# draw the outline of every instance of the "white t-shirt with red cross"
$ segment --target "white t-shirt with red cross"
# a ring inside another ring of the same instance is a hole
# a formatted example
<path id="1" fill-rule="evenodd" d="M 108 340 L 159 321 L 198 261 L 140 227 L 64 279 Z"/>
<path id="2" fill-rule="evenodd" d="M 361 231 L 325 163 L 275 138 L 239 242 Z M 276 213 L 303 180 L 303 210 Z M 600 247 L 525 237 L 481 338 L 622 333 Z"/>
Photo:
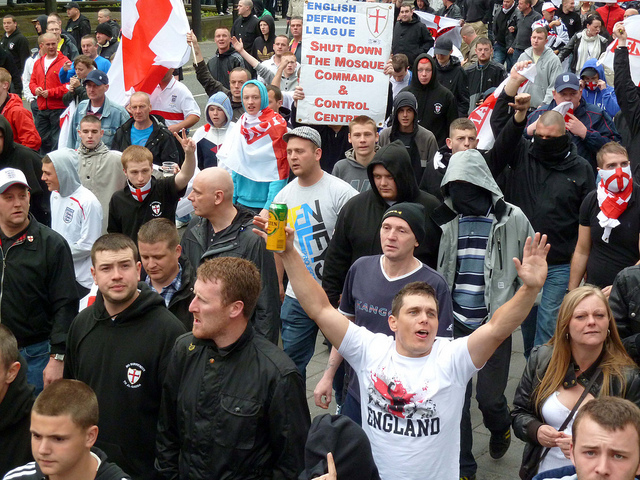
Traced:
<path id="1" fill-rule="evenodd" d="M 397 352 L 395 338 L 382 334 L 375 334 L 351 322 L 339 351 L 358 374 L 361 397 L 362 426 L 370 440 L 374 457 L 382 480 L 400 479 L 407 480 L 457 480 L 459 476 L 460 422 L 467 383 L 478 370 L 473 364 L 467 345 L 468 336 L 451 341 L 437 338 L 429 355 L 417 358 L 404 357 Z"/>

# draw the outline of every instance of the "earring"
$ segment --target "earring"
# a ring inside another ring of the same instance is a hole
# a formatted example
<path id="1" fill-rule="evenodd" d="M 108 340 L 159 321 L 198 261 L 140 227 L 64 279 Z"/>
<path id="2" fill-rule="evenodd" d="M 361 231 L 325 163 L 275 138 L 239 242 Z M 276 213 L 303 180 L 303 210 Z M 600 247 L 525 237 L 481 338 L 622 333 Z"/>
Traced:
<path id="1" fill-rule="evenodd" d="M 607 336 L 610 336 L 611 333 L 609 328 L 607 331 Z"/>
<path id="2" fill-rule="evenodd" d="M 565 335 L 567 342 L 569 339 L 569 333 L 566 333 Z"/>

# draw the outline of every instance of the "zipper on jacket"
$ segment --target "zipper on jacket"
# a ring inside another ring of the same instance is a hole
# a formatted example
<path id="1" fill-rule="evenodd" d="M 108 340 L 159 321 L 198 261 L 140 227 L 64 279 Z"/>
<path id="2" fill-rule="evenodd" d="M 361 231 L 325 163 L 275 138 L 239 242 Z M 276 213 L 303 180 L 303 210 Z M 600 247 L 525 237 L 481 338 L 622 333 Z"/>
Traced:
<path id="1" fill-rule="evenodd" d="M 503 271 L 503 262 L 502 255 L 501 242 L 499 238 L 497 240 L 498 253 L 500 266 L 501 271 L 502 269 Z"/>
<path id="2" fill-rule="evenodd" d="M 4 286 L 4 281 L 6 266 L 6 256 L 0 244 L 0 250 L 2 250 L 2 267 L 3 265 L 2 273 L 0 277 L 0 322 L 1 324 L 2 316 L 2 302 Z"/>

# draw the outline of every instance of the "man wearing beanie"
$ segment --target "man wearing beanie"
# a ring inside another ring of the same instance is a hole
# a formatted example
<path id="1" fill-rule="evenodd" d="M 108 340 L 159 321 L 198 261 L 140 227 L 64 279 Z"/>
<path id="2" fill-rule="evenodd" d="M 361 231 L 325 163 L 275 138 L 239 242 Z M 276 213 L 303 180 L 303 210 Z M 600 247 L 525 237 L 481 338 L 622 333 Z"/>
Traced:
<path id="1" fill-rule="evenodd" d="M 380 226 L 383 215 L 390 206 L 400 202 L 413 202 L 424 206 L 424 228 L 426 232 L 425 240 L 415 249 L 415 257 L 432 268 L 436 267 L 440 230 L 429 216 L 440 203 L 434 196 L 419 190 L 406 147 L 399 139 L 380 148 L 367 168 L 371 189 L 359 194 L 346 203 L 338 217 L 334 233 L 326 253 L 322 285 L 333 305 L 337 306 L 349 268 L 361 256 L 382 254 L 380 239 Z"/>
<path id="2" fill-rule="evenodd" d="M 380 147 L 397 140 L 401 140 L 407 149 L 409 153 L 413 169 L 417 179 L 421 179 L 428 162 L 433 158 L 438 149 L 438 143 L 432 132 L 418 124 L 418 106 L 416 98 L 411 92 L 401 91 L 395 98 L 393 103 L 392 122 L 391 126 L 383 130 L 380 134 Z"/>
<path id="3" fill-rule="evenodd" d="M 391 206 L 383 215 L 380 232 L 382 255 L 373 255 L 359 258 L 350 268 L 346 278 L 340 302 L 339 311 L 357 325 L 363 326 L 372 332 L 392 335 L 388 320 L 394 296 L 406 285 L 413 282 L 425 282 L 434 289 L 439 306 L 438 325 L 438 336 L 451 338 L 452 328 L 452 311 L 451 296 L 445 280 L 440 274 L 414 257 L 414 251 L 426 238 L 424 207 L 418 203 L 402 202 Z M 323 408 L 327 408 L 331 399 L 331 388 L 334 375 L 342 360 L 340 353 L 333 346 L 326 370 L 314 392 L 316 404 Z M 340 413 L 348 416 L 361 426 L 360 396 L 358 377 L 351 368 L 347 368 L 348 390 Z"/>
<path id="4" fill-rule="evenodd" d="M 534 232 L 527 218 L 519 208 L 504 201 L 502 193 L 495 181 L 483 155 L 474 148 L 452 154 L 442 182 L 443 203 L 434 214 L 434 218 L 442 230 L 438 270 L 444 277 L 451 292 L 453 303 L 454 338 L 466 337 L 490 319 L 496 310 L 512 297 L 521 284 L 511 258 L 521 259 L 527 236 L 533 236 Z M 510 445 L 510 415 L 504 392 L 508 378 L 511 350 L 511 336 L 508 336 L 478 373 L 476 396 L 485 424 L 491 431 L 489 451 L 492 458 L 502 458 Z M 470 411 L 472 380 L 467 386 L 461 424 L 460 477 L 475 478 L 477 467 L 472 451 L 473 438 Z"/>
<path id="5" fill-rule="evenodd" d="M 96 36 L 98 44 L 98 55 L 99 55 L 111 61 L 112 57 L 116 53 L 119 43 L 117 39 L 112 37 L 112 28 L 106 23 L 97 24 L 96 31 Z"/>

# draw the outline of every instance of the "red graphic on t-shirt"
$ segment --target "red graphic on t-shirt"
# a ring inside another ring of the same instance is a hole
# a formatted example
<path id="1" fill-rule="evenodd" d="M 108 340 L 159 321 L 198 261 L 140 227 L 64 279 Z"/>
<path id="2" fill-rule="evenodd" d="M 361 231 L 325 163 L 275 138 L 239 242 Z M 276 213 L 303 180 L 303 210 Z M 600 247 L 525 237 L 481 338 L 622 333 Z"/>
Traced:
<path id="1" fill-rule="evenodd" d="M 414 393 L 409 393 L 405 388 L 400 381 L 393 379 L 387 384 L 376 375 L 374 374 L 372 377 L 375 389 L 379 392 L 382 397 L 389 401 L 387 408 L 388 412 L 400 418 L 405 418 L 405 409 L 408 404 L 413 404 Z"/>

